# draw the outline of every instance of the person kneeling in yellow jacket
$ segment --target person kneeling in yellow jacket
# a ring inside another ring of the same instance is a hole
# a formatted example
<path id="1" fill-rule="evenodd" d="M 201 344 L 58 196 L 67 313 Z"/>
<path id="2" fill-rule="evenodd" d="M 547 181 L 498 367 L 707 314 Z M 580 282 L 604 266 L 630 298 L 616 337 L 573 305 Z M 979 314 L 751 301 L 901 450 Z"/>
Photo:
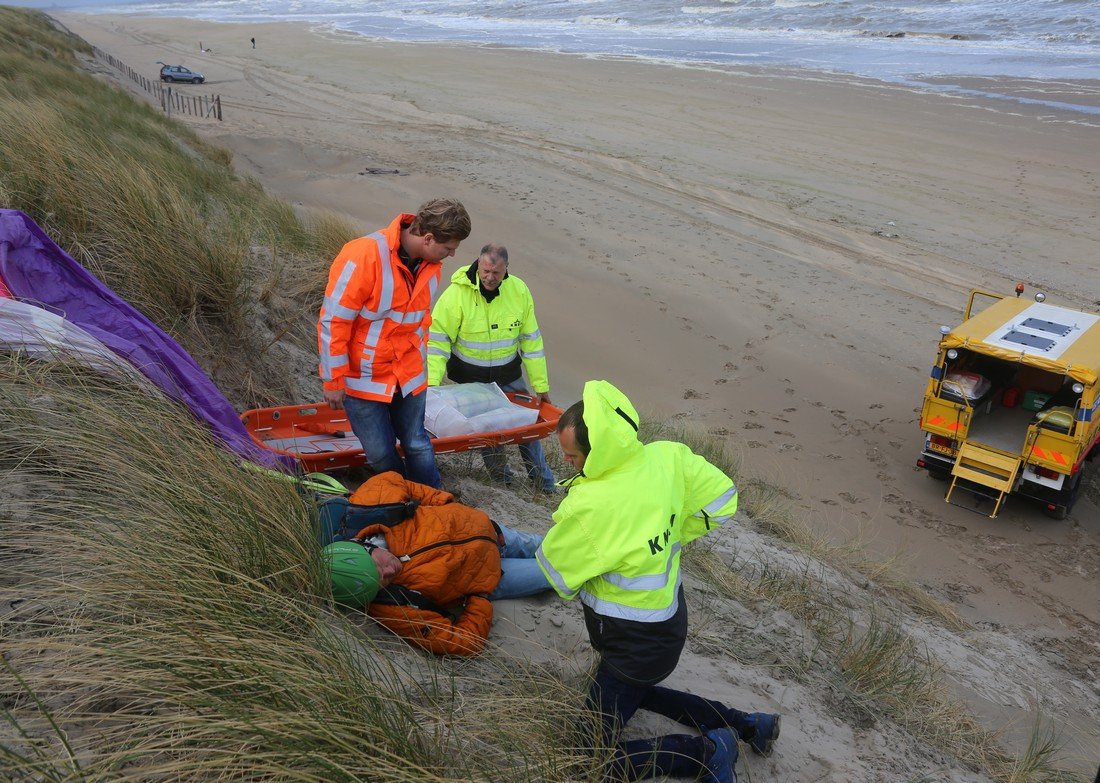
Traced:
<path id="1" fill-rule="evenodd" d="M 656 685 L 674 671 L 686 640 L 687 610 L 682 586 L 681 565 L 682 546 L 726 522 L 737 511 L 737 490 L 730 477 L 682 444 L 668 441 L 643 444 L 638 437 L 638 413 L 624 394 L 607 381 L 590 381 L 584 386 L 583 399 L 564 412 L 556 427 L 565 458 L 579 473 L 565 482 L 570 490 L 554 514 L 555 523 L 536 552 L 536 560 L 557 593 L 567 600 L 580 596 L 591 643 L 601 658 L 588 693 L 586 714 L 602 717 L 601 725 L 586 727 L 589 738 L 614 749 L 613 775 L 630 780 L 654 776 L 699 776 L 712 783 L 734 783 L 739 738 L 759 753 L 768 753 L 779 733 L 780 716 L 767 713 L 745 713 L 710 699 Z M 700 734 L 678 734 L 620 742 L 620 732 L 638 708 L 658 713 L 697 729 Z"/>

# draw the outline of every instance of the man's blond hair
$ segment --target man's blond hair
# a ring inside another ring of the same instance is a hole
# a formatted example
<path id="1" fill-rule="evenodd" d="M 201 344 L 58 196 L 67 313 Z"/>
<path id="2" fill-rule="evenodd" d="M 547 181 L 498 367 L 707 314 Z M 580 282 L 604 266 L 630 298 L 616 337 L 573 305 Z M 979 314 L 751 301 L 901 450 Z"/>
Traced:
<path id="1" fill-rule="evenodd" d="M 426 202 L 420 206 L 414 219 L 409 228 L 412 235 L 421 236 L 431 233 L 435 241 L 445 243 L 455 240 L 463 241 L 471 234 L 471 220 L 464 206 L 456 199 L 438 198 Z"/>

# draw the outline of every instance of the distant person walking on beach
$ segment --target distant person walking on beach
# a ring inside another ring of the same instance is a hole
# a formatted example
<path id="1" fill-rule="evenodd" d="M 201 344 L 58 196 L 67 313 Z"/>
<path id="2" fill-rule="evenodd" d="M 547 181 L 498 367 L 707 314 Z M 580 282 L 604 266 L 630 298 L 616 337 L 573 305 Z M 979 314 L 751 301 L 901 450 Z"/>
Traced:
<path id="1" fill-rule="evenodd" d="M 252 49 L 256 49 L 256 41 L 255 37 L 251 37 L 250 40 Z"/>
<path id="2" fill-rule="evenodd" d="M 431 441 L 424 424 L 427 371 L 424 360 L 431 304 L 441 276 L 441 261 L 453 255 L 472 229 L 469 215 L 461 203 L 450 199 L 436 199 L 423 203 L 416 214 L 399 214 L 387 227 L 344 245 L 332 265 L 318 324 L 320 370 L 325 400 L 332 408 L 344 408 L 352 430 L 361 443 L 372 471 L 395 471 L 413 481 L 439 489 L 440 478 Z M 395 440 L 400 440 L 405 459 L 397 454 Z"/>
<path id="3" fill-rule="evenodd" d="M 730 477 L 682 444 L 668 441 L 644 444 L 638 439 L 639 416 L 627 397 L 607 381 L 589 381 L 584 388 L 582 401 L 568 408 L 556 426 L 565 459 L 579 472 L 566 482 L 570 490 L 553 516 L 555 521 L 535 555 L 555 592 L 568 600 L 580 595 L 590 641 L 601 657 L 588 693 L 586 715 L 599 716 L 599 725 L 582 725 L 584 746 L 614 748 L 610 778 L 634 780 L 659 776 L 697 777 L 709 783 L 735 783 L 739 738 L 759 753 L 768 753 L 779 734 L 780 716 L 766 713 L 745 713 L 710 699 L 656 685 L 674 671 L 687 638 L 687 609 L 680 575 L 682 546 L 730 520 L 737 508 L 737 490 Z M 701 732 L 621 741 L 621 731 L 639 708 L 660 714 Z"/>
<path id="4" fill-rule="evenodd" d="M 428 347 L 428 381 L 430 386 L 439 386 L 445 374 L 456 383 L 497 383 L 502 390 L 529 393 L 523 375 L 525 370 L 531 388 L 539 401 L 549 401 L 549 388 L 544 344 L 535 315 L 533 299 L 526 283 L 508 272 L 508 251 L 502 244 L 486 244 L 473 264 L 455 272 L 448 287 L 433 308 Z M 535 440 L 518 446 L 530 481 L 548 494 L 558 491 L 555 478 L 546 461 L 540 440 Z M 481 448 L 483 460 L 493 479 L 508 484 L 512 478 L 502 446 Z"/>

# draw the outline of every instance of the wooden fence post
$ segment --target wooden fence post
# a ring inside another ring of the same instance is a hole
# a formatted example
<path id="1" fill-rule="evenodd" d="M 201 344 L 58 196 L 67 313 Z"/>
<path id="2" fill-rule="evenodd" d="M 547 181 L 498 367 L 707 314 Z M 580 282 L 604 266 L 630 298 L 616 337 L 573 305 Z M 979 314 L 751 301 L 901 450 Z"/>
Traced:
<path id="1" fill-rule="evenodd" d="M 155 101 L 159 102 L 163 111 L 170 117 L 174 107 L 177 112 L 205 118 L 214 117 L 219 121 L 223 120 L 220 95 L 196 96 L 181 95 L 165 85 L 160 81 L 154 82 L 110 54 L 93 46 L 93 56 L 106 62 L 148 93 L 152 95 Z"/>

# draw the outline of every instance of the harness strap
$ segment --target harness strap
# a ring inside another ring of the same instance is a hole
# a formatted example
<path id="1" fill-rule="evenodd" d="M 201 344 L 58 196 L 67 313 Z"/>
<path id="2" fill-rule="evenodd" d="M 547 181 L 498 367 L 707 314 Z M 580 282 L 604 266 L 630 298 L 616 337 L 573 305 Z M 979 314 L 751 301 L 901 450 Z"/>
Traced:
<path id="1" fill-rule="evenodd" d="M 461 617 L 462 605 L 449 609 L 443 607 L 418 591 L 396 584 L 391 584 L 381 590 L 372 602 L 393 606 L 407 606 L 436 613 L 447 618 L 454 624 Z"/>

